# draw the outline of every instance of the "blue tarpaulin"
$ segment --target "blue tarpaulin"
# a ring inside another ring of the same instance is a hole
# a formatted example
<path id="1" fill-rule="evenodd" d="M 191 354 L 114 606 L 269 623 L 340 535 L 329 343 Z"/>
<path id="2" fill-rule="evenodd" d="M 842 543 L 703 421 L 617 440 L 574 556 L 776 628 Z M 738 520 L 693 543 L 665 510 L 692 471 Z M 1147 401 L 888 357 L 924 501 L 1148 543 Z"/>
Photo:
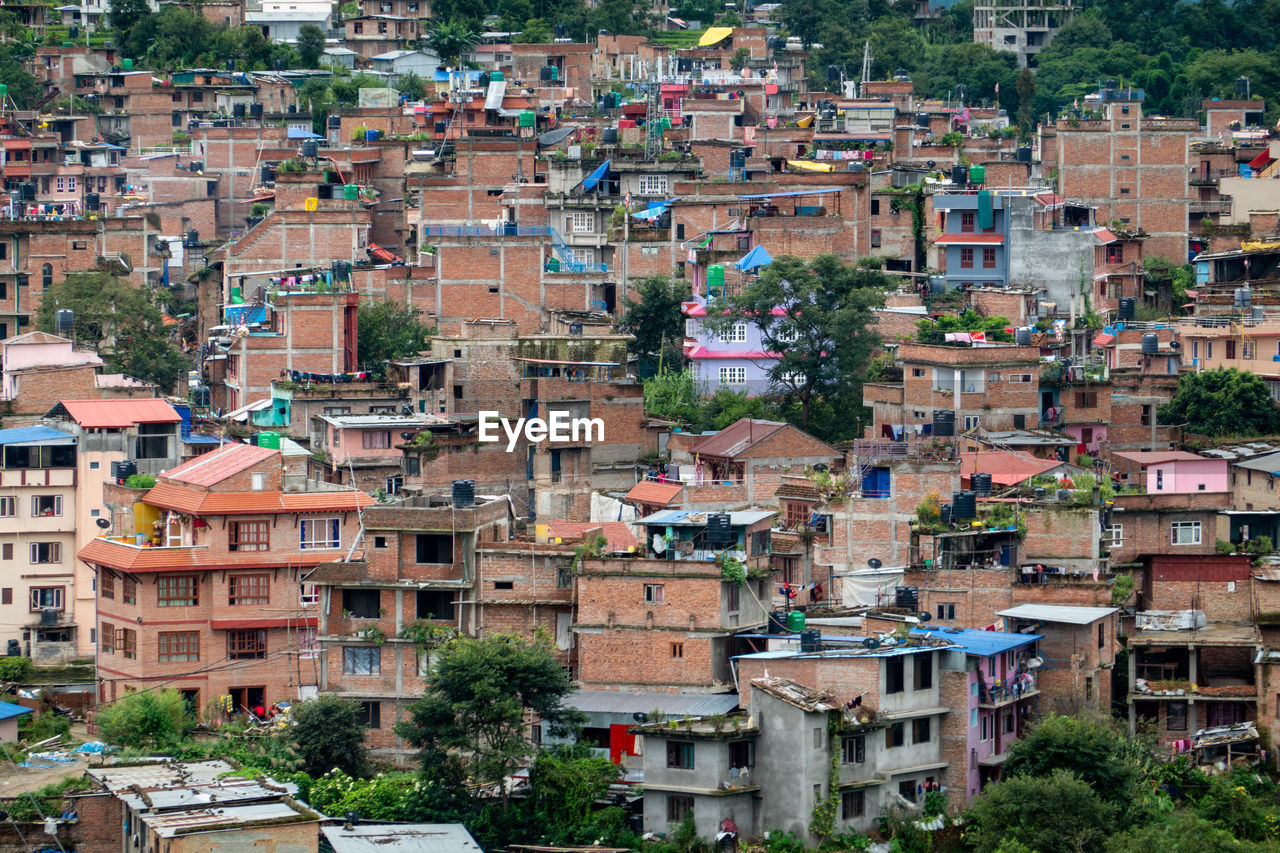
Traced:
<path id="1" fill-rule="evenodd" d="M 324 139 L 324 137 L 305 129 L 294 127 L 290 127 L 287 131 L 287 138 L 291 140 L 298 139 Z"/>
<path id="2" fill-rule="evenodd" d="M 609 170 L 611 164 L 611 160 L 606 160 L 589 175 L 583 182 L 583 190 L 588 191 L 592 191 L 604 177 Z"/>
<path id="3" fill-rule="evenodd" d="M 741 271 L 750 271 L 767 266 L 772 263 L 773 259 L 771 255 L 761 246 L 756 246 L 750 250 L 750 252 L 736 263 L 736 268 Z"/>

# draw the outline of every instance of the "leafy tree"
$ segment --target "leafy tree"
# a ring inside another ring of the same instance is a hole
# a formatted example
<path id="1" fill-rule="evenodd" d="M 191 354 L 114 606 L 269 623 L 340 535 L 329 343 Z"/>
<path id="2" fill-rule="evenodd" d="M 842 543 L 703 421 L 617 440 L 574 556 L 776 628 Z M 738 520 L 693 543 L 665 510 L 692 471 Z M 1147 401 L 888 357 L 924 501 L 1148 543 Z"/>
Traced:
<path id="1" fill-rule="evenodd" d="M 1006 317 L 987 317 L 972 309 L 967 309 L 963 314 L 942 316 L 935 319 L 922 319 L 917 322 L 917 340 L 922 343 L 935 344 L 944 343 L 946 332 L 985 332 L 988 341 L 1003 342 L 1013 342 L 1015 336 L 1008 332 L 1011 323 Z"/>
<path id="2" fill-rule="evenodd" d="M 1143 826 L 1131 828 L 1110 838 L 1106 846 L 1106 853 L 1148 853 L 1153 850 L 1162 853 L 1260 853 L 1269 848 L 1233 837 L 1232 833 L 1188 811 L 1178 811 L 1157 819 Z"/>
<path id="3" fill-rule="evenodd" d="M 1005 776 L 1031 776 L 1045 778 L 1058 771 L 1066 771 L 1095 789 L 1101 797 L 1119 805 L 1135 800 L 1135 788 L 1152 759 L 1149 745 L 1120 731 L 1116 722 L 1107 719 L 1053 714 L 1036 724 L 1029 733 L 1011 746 L 1005 766 Z"/>
<path id="4" fill-rule="evenodd" d="M 815 406 L 822 401 L 848 413 L 861 410 L 861 378 L 880 339 L 874 330 L 875 317 L 871 309 L 883 305 L 884 293 L 891 285 L 891 278 L 879 270 L 844 264 L 837 256 L 821 255 L 808 262 L 792 256 L 780 256 L 739 293 L 716 301 L 707 324 L 714 329 L 726 329 L 738 321 L 753 324 L 760 330 L 764 350 L 779 356 L 771 360 L 770 379 L 797 408 L 798 424 L 807 431 L 810 427 Z"/>
<path id="5" fill-rule="evenodd" d="M 1195 275 L 1191 264 L 1178 265 L 1160 256 L 1145 257 L 1143 263 L 1148 282 L 1158 287 L 1167 284 L 1171 286 L 1172 306 L 1175 310 L 1186 304 L 1187 297 L 1186 290 L 1194 285 Z"/>
<path id="6" fill-rule="evenodd" d="M 398 92 L 414 101 L 421 100 L 425 97 L 426 91 L 426 84 L 419 76 L 411 72 L 399 76 L 395 87 Z"/>
<path id="7" fill-rule="evenodd" d="M 536 44 L 550 43 L 553 38 L 553 29 L 548 22 L 540 18 L 530 18 L 522 25 L 520 36 L 512 40 L 519 43 Z"/>
<path id="8" fill-rule="evenodd" d="M 369 779 L 354 778 L 341 770 L 332 769 L 313 782 L 308 793 L 308 804 L 327 816 L 340 817 L 351 811 L 357 812 L 363 820 L 399 821 L 405 819 L 405 811 L 414 780 L 412 773 L 381 774 Z"/>
<path id="9" fill-rule="evenodd" d="M 43 93 L 42 87 L 28 69 L 29 61 L 34 51 L 27 45 L 18 43 L 0 44 L 0 78 L 8 87 L 9 96 L 17 105 L 19 109 L 29 109 L 38 101 Z"/>
<path id="10" fill-rule="evenodd" d="M 446 66 L 456 66 L 463 55 L 472 50 L 480 42 L 476 32 L 466 20 L 445 20 L 430 31 L 427 37 L 428 44 Z"/>
<path id="11" fill-rule="evenodd" d="M 562 746 L 540 753 L 530 769 L 529 779 L 536 820 L 544 829 L 549 843 L 560 845 L 591 844 L 601 837 L 602 829 L 607 826 L 613 828 L 614 833 L 625 825 L 625 813 L 615 805 L 599 811 L 594 805 L 605 797 L 609 788 L 621 775 L 620 768 L 607 758 L 597 756 L 586 746 L 581 744 L 571 747 Z"/>
<path id="12" fill-rule="evenodd" d="M 357 320 L 358 327 L 357 340 L 358 360 L 364 369 L 379 377 L 385 377 L 389 360 L 414 356 L 427 347 L 426 338 L 434 333 L 434 329 L 419 319 L 420 311 L 405 304 L 396 302 L 367 302 L 359 303 Z"/>
<path id="13" fill-rule="evenodd" d="M 692 298 L 689 281 L 661 276 L 651 276 L 634 285 L 638 299 L 633 299 L 628 293 L 623 299 L 624 318 L 620 324 L 622 330 L 636 336 L 631 348 L 636 354 L 663 357 L 674 362 L 678 360 L 684 335 L 684 327 L 681 305 Z"/>
<path id="14" fill-rule="evenodd" d="M 1199 373 L 1184 374 L 1180 379 L 1177 390 L 1172 400 L 1157 411 L 1161 424 L 1184 424 L 1188 432 L 1212 436 L 1246 436 L 1273 435 L 1280 431 L 1280 410 L 1271 398 L 1267 384 L 1255 374 L 1231 368 L 1219 368 Z"/>
<path id="15" fill-rule="evenodd" d="M 1019 103 L 1017 117 L 1020 141 L 1026 144 L 1032 139 L 1034 128 L 1033 101 L 1035 93 L 1035 77 L 1030 68 L 1023 68 L 1019 75 L 1016 87 Z"/>
<path id="16" fill-rule="evenodd" d="M 367 765 L 364 742 L 367 731 L 361 719 L 362 709 L 358 702 L 335 694 L 325 694 L 295 706 L 292 715 L 295 724 L 290 733 L 296 750 L 303 761 L 307 772 L 313 776 L 321 776 L 334 770 L 353 776 L 363 776 Z"/>
<path id="17" fill-rule="evenodd" d="M 110 368 L 141 380 L 155 383 L 166 392 L 172 389 L 189 367 L 188 360 L 172 342 L 169 329 L 164 325 L 162 313 L 149 292 L 137 288 L 111 274 L 102 272 L 73 273 L 45 291 L 35 318 L 36 328 L 50 332 L 55 331 L 56 309 L 63 308 L 73 309 L 75 322 L 73 336 L 78 344 L 96 348 Z"/>
<path id="18" fill-rule="evenodd" d="M 178 690 L 171 688 L 160 692 L 146 691 L 129 694 L 114 702 L 99 706 L 97 722 L 102 738 L 109 743 L 125 747 L 148 748 L 171 748 L 188 735 L 195 725 L 195 720 L 184 698 Z"/>
<path id="19" fill-rule="evenodd" d="M 1067 771 L 1058 770 L 1047 776 L 1016 776 L 988 785 L 974 803 L 970 811 L 964 838 L 974 850 L 996 850 L 1002 843 L 1015 842 L 1039 853 L 1087 853 L 1100 850 L 1117 825 L 1117 807 L 1103 800 L 1090 785 Z"/>
<path id="20" fill-rule="evenodd" d="M 456 768 L 460 760 L 471 780 L 486 787 L 500 786 L 503 779 L 537 751 L 525 727 L 525 712 L 532 712 L 558 734 L 566 734 L 578 726 L 582 716 L 560 704 L 573 688 L 566 669 L 558 662 L 549 641 L 543 636 L 532 642 L 514 634 L 496 634 L 483 639 L 457 638 L 440 647 L 431 682 L 422 698 L 410 708 L 410 719 L 397 725 L 396 733 L 421 750 L 422 766 L 428 778 L 435 778 L 440 769 Z M 503 788 L 504 803 L 508 792 Z"/>
<path id="21" fill-rule="evenodd" d="M 302 65 L 306 68 L 318 68 L 320 59 L 326 47 L 326 39 L 324 31 L 315 24 L 308 23 L 302 25 L 299 29 L 296 41 L 296 48 Z"/>

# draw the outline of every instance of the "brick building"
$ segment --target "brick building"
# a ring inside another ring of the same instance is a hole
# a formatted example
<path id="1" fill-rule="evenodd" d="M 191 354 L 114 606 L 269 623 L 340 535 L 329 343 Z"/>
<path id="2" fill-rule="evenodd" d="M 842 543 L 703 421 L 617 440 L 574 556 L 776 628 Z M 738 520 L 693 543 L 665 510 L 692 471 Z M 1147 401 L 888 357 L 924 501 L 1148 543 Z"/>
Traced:
<path id="1" fill-rule="evenodd" d="M 1072 714 L 1088 711 L 1108 713 L 1112 706 L 1112 671 L 1115 666 L 1119 627 L 1117 608 L 1108 606 L 1077 606 L 1050 604 L 1023 604 L 1000 612 L 1005 630 L 1012 632 L 1034 631 L 1039 633 L 1038 654 L 1043 660 L 1035 675 L 1042 698 L 1040 712 Z"/>
<path id="2" fill-rule="evenodd" d="M 234 713 L 280 701 L 313 696 L 321 683 L 320 648 L 317 639 L 318 589 L 307 577 L 319 564 L 356 551 L 359 510 L 373 502 L 366 494 L 347 490 L 283 491 L 280 451 L 248 445 L 229 444 L 166 472 L 137 502 L 117 513 L 110 534 L 91 541 L 78 556 L 97 571 L 99 698 L 105 702 L 157 682 L 175 685 L 203 714 L 219 714 L 214 703 L 229 703 Z M 226 660 L 227 667 L 210 667 L 208 662 Z"/>

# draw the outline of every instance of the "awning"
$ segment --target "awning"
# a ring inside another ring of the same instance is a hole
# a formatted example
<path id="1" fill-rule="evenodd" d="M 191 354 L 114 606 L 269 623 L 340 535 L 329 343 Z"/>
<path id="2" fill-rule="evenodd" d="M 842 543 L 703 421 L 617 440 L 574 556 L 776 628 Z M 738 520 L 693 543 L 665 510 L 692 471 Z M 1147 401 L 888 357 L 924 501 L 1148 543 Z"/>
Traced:
<path id="1" fill-rule="evenodd" d="M 570 127 L 568 128 L 560 128 L 546 132 L 539 136 L 537 144 L 541 147 L 549 147 L 557 144 L 569 138 L 574 133 L 577 128 Z"/>
<path id="2" fill-rule="evenodd" d="M 665 205 L 661 205 L 656 207 L 652 207 L 641 211 L 634 212 L 632 215 L 633 218 L 644 220 L 653 220 L 665 213 L 667 209 Z"/>
<path id="3" fill-rule="evenodd" d="M 1271 163 L 1274 159 L 1270 154 L 1269 149 L 1265 149 L 1249 162 L 1250 168 L 1255 172 L 1262 170 Z"/>
<path id="4" fill-rule="evenodd" d="M 240 422 L 246 422 L 249 418 L 250 413 L 257 411 L 268 409 L 272 406 L 272 399 L 266 398 L 243 406 L 229 413 L 226 417 L 230 420 L 234 420 Z"/>
<path id="5" fill-rule="evenodd" d="M 1114 342 L 1116 338 L 1113 334 L 1102 333 L 1095 336 L 1092 343 L 1097 347 L 1104 347 L 1108 346 Z"/>
<path id="6" fill-rule="evenodd" d="M 834 164 L 825 164 L 808 161 L 788 160 L 787 165 L 792 168 L 803 171 L 820 172 L 828 173 L 834 171 Z"/>
<path id="7" fill-rule="evenodd" d="M 585 191 L 592 191 L 607 173 L 611 165 L 611 160 L 607 160 L 598 167 L 583 181 L 582 186 Z"/>
<path id="8" fill-rule="evenodd" d="M 698 43 L 698 47 L 708 47 L 716 44 L 732 35 L 733 28 L 729 27 L 710 27 L 701 36 Z"/>
<path id="9" fill-rule="evenodd" d="M 291 140 L 300 139 L 324 139 L 324 137 L 302 128 L 293 127 L 289 127 L 287 131 L 287 138 Z"/>
<path id="10" fill-rule="evenodd" d="M 755 246 L 750 252 L 736 263 L 736 268 L 741 271 L 749 271 L 767 266 L 772 263 L 773 257 L 761 246 Z"/>
<path id="11" fill-rule="evenodd" d="M 935 240 L 935 244 L 942 245 L 999 245 L 1004 243 L 1005 236 L 1000 234 L 966 233 L 947 233 L 941 235 Z"/>

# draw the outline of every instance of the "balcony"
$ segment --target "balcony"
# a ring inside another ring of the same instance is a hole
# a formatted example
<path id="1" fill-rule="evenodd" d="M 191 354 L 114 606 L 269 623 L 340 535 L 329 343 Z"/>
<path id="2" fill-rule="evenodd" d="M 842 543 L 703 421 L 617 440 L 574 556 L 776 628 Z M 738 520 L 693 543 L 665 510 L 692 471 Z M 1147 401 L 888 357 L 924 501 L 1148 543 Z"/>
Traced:
<path id="1" fill-rule="evenodd" d="M 1028 672 L 1014 678 L 1001 681 L 979 683 L 979 707 L 987 709 L 1001 708 L 1019 701 L 1039 695 L 1038 686 L 1034 677 Z"/>
<path id="2" fill-rule="evenodd" d="M 23 487 L 34 488 L 47 487 L 51 488 L 64 487 L 74 487 L 76 483 L 76 470 L 72 468 L 18 468 L 0 470 L 0 487 L 7 488 Z"/>
<path id="3" fill-rule="evenodd" d="M 1234 177 L 1239 176 L 1239 170 L 1223 168 L 1210 168 L 1208 169 L 1197 169 L 1192 172 L 1189 177 L 1189 183 L 1194 186 L 1199 185 L 1215 185 L 1222 177 Z"/>
<path id="4" fill-rule="evenodd" d="M 1215 200 L 1210 200 L 1192 199 L 1189 203 L 1189 210 L 1191 214 L 1229 214 L 1232 209 L 1232 197 L 1227 197 Z"/>

